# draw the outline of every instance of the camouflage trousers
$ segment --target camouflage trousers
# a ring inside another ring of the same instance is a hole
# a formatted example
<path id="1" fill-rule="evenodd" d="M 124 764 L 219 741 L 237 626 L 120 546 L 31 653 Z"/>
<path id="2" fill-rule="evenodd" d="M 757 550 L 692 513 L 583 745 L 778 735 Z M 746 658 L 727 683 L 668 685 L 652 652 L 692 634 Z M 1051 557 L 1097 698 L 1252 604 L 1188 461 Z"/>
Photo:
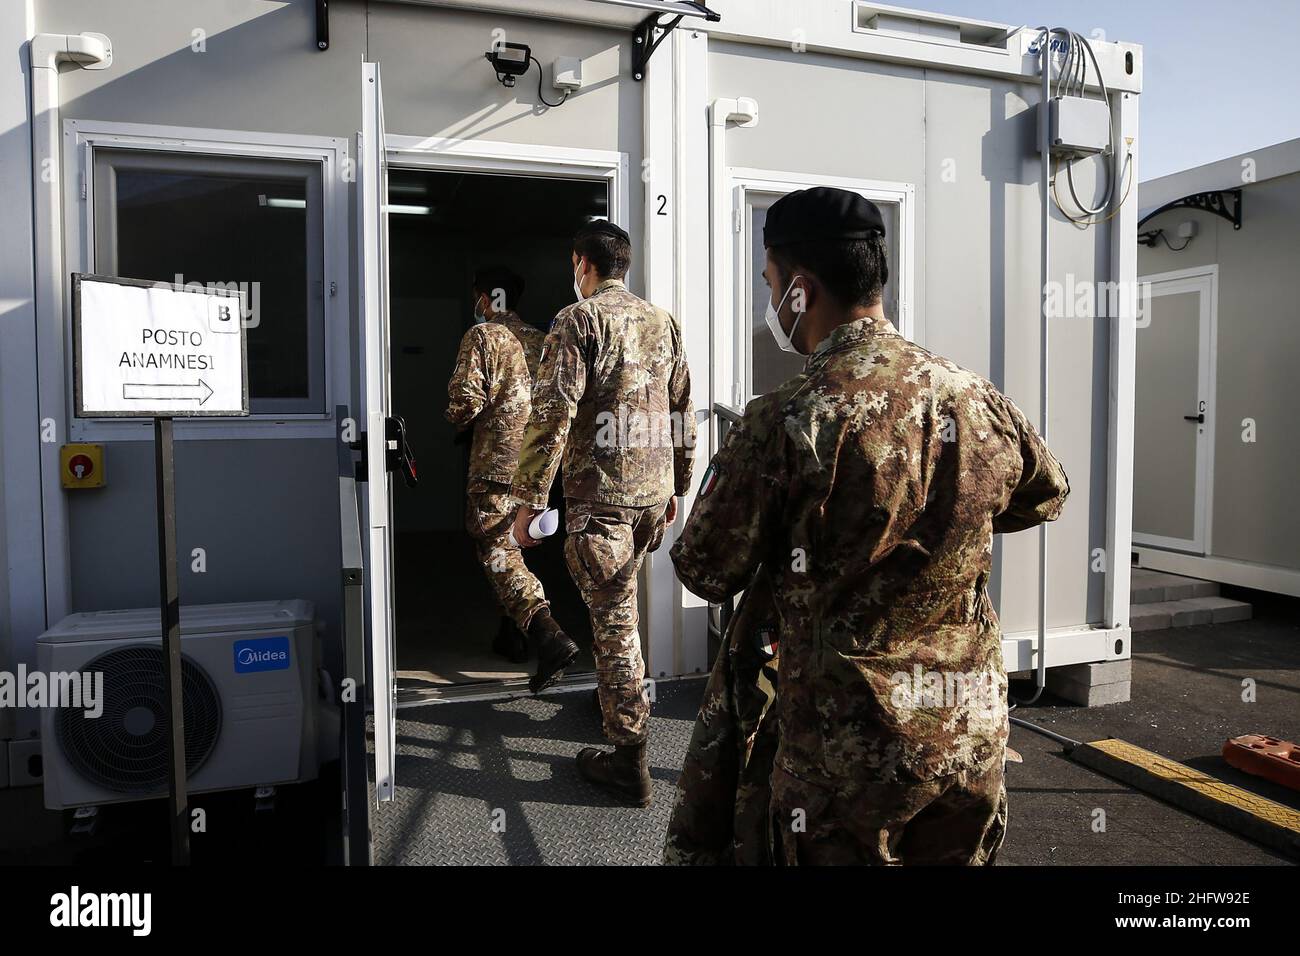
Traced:
<path id="1" fill-rule="evenodd" d="M 905 783 L 842 782 L 832 787 L 798 778 L 777 765 L 771 777 L 771 818 L 774 861 L 786 865 L 992 865 L 1005 835 L 1007 808 L 1003 763 L 999 759 L 988 771 L 960 772 L 923 782 Z"/>
<path id="2" fill-rule="evenodd" d="M 645 554 L 658 548 L 664 536 L 664 506 L 629 508 L 571 499 L 567 500 L 565 555 L 568 568 L 590 613 L 593 635 L 593 646 L 604 733 L 610 742 L 623 745 L 643 742 L 648 736 L 649 705 L 643 689 L 645 669 L 638 630 L 637 576 Z"/>
<path id="3" fill-rule="evenodd" d="M 779 661 L 772 651 L 778 620 L 770 576 L 760 567 L 741 596 L 714 661 L 676 787 L 675 800 L 665 837 L 663 861 L 666 865 L 770 865 L 770 780 L 779 741 L 777 705 Z"/>
<path id="4" fill-rule="evenodd" d="M 475 544 L 479 561 L 498 600 L 507 615 L 525 632 L 534 614 L 549 606 L 541 583 L 525 564 L 522 551 L 510 543 L 510 533 L 517 505 L 509 495 L 509 486 L 472 478 L 469 487 L 466 520 L 466 527 Z"/>

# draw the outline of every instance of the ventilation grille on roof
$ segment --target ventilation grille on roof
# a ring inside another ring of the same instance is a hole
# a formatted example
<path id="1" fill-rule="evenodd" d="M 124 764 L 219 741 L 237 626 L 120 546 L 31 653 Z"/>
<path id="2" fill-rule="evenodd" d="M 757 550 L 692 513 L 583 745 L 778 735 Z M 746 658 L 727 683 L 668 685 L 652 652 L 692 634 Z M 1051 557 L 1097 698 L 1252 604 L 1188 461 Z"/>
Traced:
<path id="1" fill-rule="evenodd" d="M 1005 51 L 1009 36 L 1015 31 L 1004 25 L 929 13 L 873 3 L 859 2 L 854 7 L 854 31 L 859 32 L 872 32 L 894 36 L 953 44 L 970 45 Z"/>

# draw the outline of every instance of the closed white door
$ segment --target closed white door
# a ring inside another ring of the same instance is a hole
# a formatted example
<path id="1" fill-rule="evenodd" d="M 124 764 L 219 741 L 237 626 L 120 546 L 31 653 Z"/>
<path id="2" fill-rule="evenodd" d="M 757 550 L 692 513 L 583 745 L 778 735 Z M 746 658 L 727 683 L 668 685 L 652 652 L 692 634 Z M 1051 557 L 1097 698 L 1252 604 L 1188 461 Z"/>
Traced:
<path id="1" fill-rule="evenodd" d="M 1133 540 L 1137 543 L 1201 554 L 1207 549 L 1213 430 L 1213 354 L 1217 289 L 1216 267 L 1147 276 L 1140 281 L 1148 286 L 1136 338 L 1136 388 L 1133 521 Z"/>

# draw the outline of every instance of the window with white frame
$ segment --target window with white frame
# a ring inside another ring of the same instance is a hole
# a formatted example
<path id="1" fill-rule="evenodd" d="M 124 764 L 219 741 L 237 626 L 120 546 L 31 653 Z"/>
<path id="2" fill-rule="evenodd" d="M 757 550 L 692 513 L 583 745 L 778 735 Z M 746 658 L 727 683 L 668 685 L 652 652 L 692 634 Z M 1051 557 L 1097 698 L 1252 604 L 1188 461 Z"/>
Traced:
<path id="1" fill-rule="evenodd" d="M 806 357 L 779 349 L 766 325 L 765 316 L 768 301 L 776 301 L 784 289 L 772 294 L 762 276 L 767 256 L 762 236 L 768 210 L 781 196 L 805 185 L 757 180 L 740 184 L 740 256 L 738 275 L 744 278 L 737 312 L 743 326 L 737 330 L 745 395 L 746 399 L 771 391 L 803 370 Z M 904 334 L 908 334 L 904 312 L 908 279 L 904 251 L 910 239 L 907 204 L 910 192 L 905 186 L 892 190 L 858 189 L 879 207 L 885 221 L 889 276 L 883 292 L 884 313 Z"/>
<path id="2" fill-rule="evenodd" d="M 250 402 L 253 415 L 322 414 L 326 411 L 322 165 L 308 161 L 98 147 L 94 150 L 93 271 L 101 275 L 239 289 L 243 294 L 247 338 Z"/>

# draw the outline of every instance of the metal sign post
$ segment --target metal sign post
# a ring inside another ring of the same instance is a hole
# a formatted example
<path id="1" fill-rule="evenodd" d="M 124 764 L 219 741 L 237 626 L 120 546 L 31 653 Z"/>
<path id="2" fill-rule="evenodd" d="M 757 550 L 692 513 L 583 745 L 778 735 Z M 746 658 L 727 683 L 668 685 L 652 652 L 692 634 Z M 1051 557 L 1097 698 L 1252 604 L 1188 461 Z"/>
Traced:
<path id="1" fill-rule="evenodd" d="M 154 428 L 161 640 L 166 678 L 166 711 L 170 828 L 173 865 L 187 865 L 190 860 L 182 657 L 176 535 L 173 417 L 245 416 L 249 413 L 243 302 L 236 292 L 193 285 L 177 290 L 171 284 L 73 274 L 74 391 L 77 418 L 153 417 Z"/>
<path id="2" fill-rule="evenodd" d="M 154 424 L 157 522 L 161 621 L 164 658 L 167 675 L 167 705 L 170 733 L 168 761 L 170 828 L 173 865 L 188 865 L 190 855 L 187 798 L 179 602 L 176 551 L 173 423 L 171 417 L 155 417 Z"/>

